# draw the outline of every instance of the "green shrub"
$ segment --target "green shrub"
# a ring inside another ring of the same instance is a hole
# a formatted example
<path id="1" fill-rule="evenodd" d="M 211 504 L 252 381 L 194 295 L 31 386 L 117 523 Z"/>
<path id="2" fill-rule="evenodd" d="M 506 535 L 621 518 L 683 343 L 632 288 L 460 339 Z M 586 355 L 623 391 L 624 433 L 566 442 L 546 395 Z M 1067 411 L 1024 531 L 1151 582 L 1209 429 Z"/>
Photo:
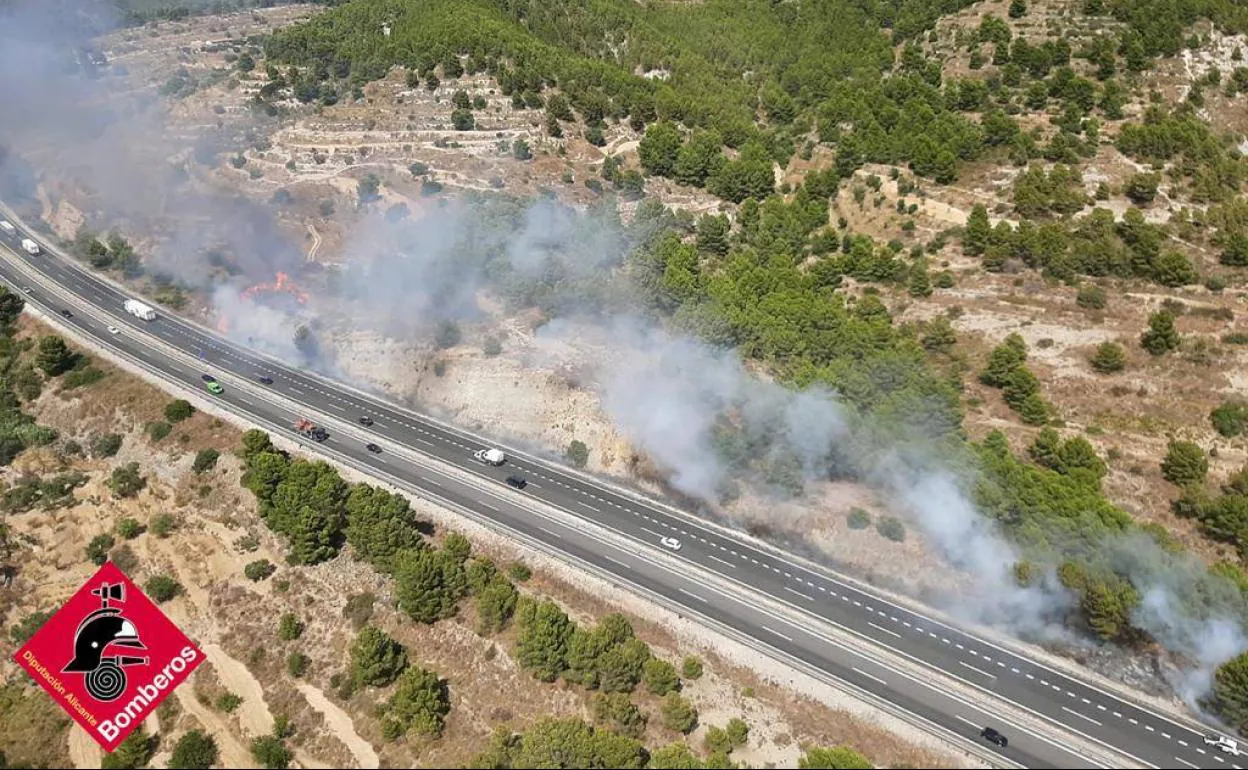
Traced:
<path id="1" fill-rule="evenodd" d="M 115 544 L 114 538 L 108 534 L 102 534 L 93 538 L 86 548 L 86 555 L 89 561 L 97 565 L 102 565 L 108 560 L 108 553 Z"/>
<path id="2" fill-rule="evenodd" d="M 278 631 L 278 636 L 281 641 L 292 641 L 297 639 L 302 635 L 304 628 L 304 624 L 292 613 L 285 613 L 280 617 Z"/>
<path id="3" fill-rule="evenodd" d="M 146 430 L 152 442 L 158 442 L 167 436 L 171 432 L 172 428 L 170 423 L 162 421 L 159 421 L 150 423 L 146 426 Z"/>
<path id="4" fill-rule="evenodd" d="M 895 517 L 888 516 L 880 518 L 876 524 L 877 532 L 884 537 L 895 542 L 900 542 L 904 541 L 906 532 L 904 525 L 900 520 Z"/>
<path id="5" fill-rule="evenodd" d="M 182 585 L 169 576 L 161 574 L 151 577 L 144 585 L 145 592 L 157 603 L 163 603 L 174 598 L 183 592 Z"/>
<path id="6" fill-rule="evenodd" d="M 116 531 L 119 536 L 126 540 L 133 539 L 143 532 L 143 526 L 135 519 L 131 517 L 124 517 L 116 523 Z"/>
<path id="7" fill-rule="evenodd" d="M 847 523 L 850 529 L 859 530 L 867 528 L 871 523 L 871 515 L 864 509 L 855 507 L 850 510 L 847 515 Z"/>
<path id="8" fill-rule="evenodd" d="M 111 433 L 95 437 L 91 443 L 91 451 L 92 455 L 98 458 L 113 457 L 119 450 L 123 440 L 122 435 Z"/>
<path id="9" fill-rule="evenodd" d="M 530 579 L 532 573 L 529 567 L 521 562 L 514 562 L 508 569 L 508 575 L 514 581 L 523 583 Z"/>
<path id="10" fill-rule="evenodd" d="M 233 693 L 227 692 L 218 697 L 215 705 L 218 710 L 224 713 L 232 713 L 243 702 L 243 698 Z"/>
<path id="11" fill-rule="evenodd" d="M 1076 295 L 1076 303 L 1081 308 L 1098 310 L 1103 309 L 1107 306 L 1107 296 L 1105 291 L 1101 287 L 1094 285 L 1085 285 L 1079 289 Z"/>
<path id="12" fill-rule="evenodd" d="M 192 465 L 192 470 L 197 474 L 201 474 L 210 470 L 215 466 L 219 458 L 219 451 L 213 448 L 207 448 L 199 450 Z"/>
<path id="13" fill-rule="evenodd" d="M 177 423 L 190 417 L 195 411 L 193 406 L 187 401 L 183 399 L 177 399 L 168 403 L 164 409 L 164 413 L 166 420 L 170 423 Z"/>
<path id="14" fill-rule="evenodd" d="M 137 461 L 115 468 L 110 477 L 108 484 L 115 497 L 122 498 L 134 497 L 146 484 L 146 480 L 140 475 Z"/>
<path id="15" fill-rule="evenodd" d="M 309 660 L 307 656 L 297 651 L 289 654 L 286 661 L 286 666 L 288 674 L 293 677 L 298 678 L 302 676 L 306 671 Z"/>
<path id="16" fill-rule="evenodd" d="M 565 454 L 566 458 L 577 468 L 583 469 L 587 465 L 589 454 L 589 450 L 586 444 L 579 440 L 572 440 L 567 447 Z"/>
<path id="17" fill-rule="evenodd" d="M 258 582 L 267 578 L 275 572 L 276 566 L 266 559 L 260 559 L 249 563 L 245 566 L 244 571 L 245 577 L 254 582 Z"/>
<path id="18" fill-rule="evenodd" d="M 703 675 L 703 666 L 700 660 L 696 657 L 691 655 L 684 658 L 682 662 L 681 673 L 682 677 L 689 680 L 697 680 Z"/>
<path id="19" fill-rule="evenodd" d="M 1167 480 L 1179 486 L 1185 486 L 1203 482 L 1208 471 L 1208 462 L 1204 452 L 1198 445 L 1190 441 L 1171 441 L 1168 446 L 1166 455 L 1161 464 L 1162 475 Z"/>
<path id="20" fill-rule="evenodd" d="M 1226 401 L 1211 411 L 1210 416 L 1211 423 L 1217 432 L 1224 437 L 1229 438 L 1243 434 L 1248 424 L 1248 403 L 1240 401 Z"/>
<path id="21" fill-rule="evenodd" d="M 151 533 L 157 537 L 162 538 L 167 537 L 176 525 L 176 520 L 171 514 L 165 513 L 158 513 L 152 517 L 149 528 Z"/>

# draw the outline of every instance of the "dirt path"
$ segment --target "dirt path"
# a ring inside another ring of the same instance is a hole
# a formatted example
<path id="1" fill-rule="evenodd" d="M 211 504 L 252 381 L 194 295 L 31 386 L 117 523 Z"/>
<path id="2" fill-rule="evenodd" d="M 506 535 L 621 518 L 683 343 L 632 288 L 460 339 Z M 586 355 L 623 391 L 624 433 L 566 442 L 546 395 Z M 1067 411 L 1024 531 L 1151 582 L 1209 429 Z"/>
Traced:
<path id="1" fill-rule="evenodd" d="M 202 646 L 206 656 L 213 665 L 223 686 L 243 699 L 237 711 L 241 723 L 244 729 L 253 736 L 267 735 L 272 732 L 274 721 L 265 701 L 263 689 L 260 683 L 242 663 L 231 657 L 216 644 L 207 643 Z"/>
<path id="2" fill-rule="evenodd" d="M 313 238 L 313 242 L 306 256 L 306 261 L 310 262 L 314 261 L 317 252 L 322 244 L 322 238 L 312 223 L 308 223 L 307 227 L 309 232 Z"/>
<path id="3" fill-rule="evenodd" d="M 181 688 L 174 693 L 184 711 L 195 717 L 205 731 L 216 738 L 220 754 L 219 763 L 220 767 L 237 768 L 251 767 L 253 763 L 249 750 L 238 741 L 230 727 L 221 714 L 211 710 L 199 703 L 189 688 Z"/>
<path id="4" fill-rule="evenodd" d="M 313 709 L 321 713 L 332 732 L 348 749 L 355 759 L 358 767 L 365 768 L 379 768 L 379 758 L 373 747 L 356 733 L 353 722 L 348 714 L 335 704 L 328 700 L 321 690 L 307 683 L 299 683 L 298 688 Z"/>
<path id="5" fill-rule="evenodd" d="M 79 724 L 74 723 L 68 734 L 68 750 L 71 762 L 75 768 L 100 768 L 103 755 L 101 748 Z"/>

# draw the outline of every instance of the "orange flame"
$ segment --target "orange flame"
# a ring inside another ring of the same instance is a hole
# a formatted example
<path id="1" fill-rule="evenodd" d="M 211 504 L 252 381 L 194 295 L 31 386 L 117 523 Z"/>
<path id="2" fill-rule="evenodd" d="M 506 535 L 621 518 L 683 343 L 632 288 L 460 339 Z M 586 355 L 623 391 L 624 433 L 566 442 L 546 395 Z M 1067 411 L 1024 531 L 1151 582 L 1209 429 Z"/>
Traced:
<path id="1" fill-rule="evenodd" d="M 241 298 L 250 302 L 254 302 L 259 294 L 266 293 L 285 293 L 291 295 L 301 304 L 306 304 L 310 296 L 307 292 L 302 291 L 289 277 L 286 273 L 277 272 L 275 281 L 271 283 L 259 283 L 248 288 L 241 293 Z M 228 334 L 231 325 L 228 318 L 223 315 L 217 319 L 216 328 L 223 334 Z"/>
<path id="2" fill-rule="evenodd" d="M 276 275 L 276 281 L 272 283 L 261 283 L 248 288 L 242 294 L 242 298 L 253 301 L 257 294 L 264 292 L 277 293 L 287 293 L 295 297 L 298 302 L 302 304 L 307 302 L 309 295 L 301 290 L 290 280 L 288 275 L 280 271 Z"/>

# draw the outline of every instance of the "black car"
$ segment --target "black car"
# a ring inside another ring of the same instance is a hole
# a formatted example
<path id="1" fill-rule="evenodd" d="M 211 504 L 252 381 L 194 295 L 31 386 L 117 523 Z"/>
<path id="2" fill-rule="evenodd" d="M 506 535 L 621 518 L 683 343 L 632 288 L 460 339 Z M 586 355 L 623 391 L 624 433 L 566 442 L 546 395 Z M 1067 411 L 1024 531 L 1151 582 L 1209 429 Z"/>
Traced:
<path id="1" fill-rule="evenodd" d="M 212 375 L 208 374 L 202 374 L 201 379 L 205 382 L 215 382 L 216 378 Z"/>
<path id="2" fill-rule="evenodd" d="M 528 481 L 524 478 L 516 475 L 511 475 L 506 478 L 506 483 L 511 486 L 518 489 L 524 489 L 527 485 Z"/>
<path id="3" fill-rule="evenodd" d="M 257 379 L 261 384 L 268 385 L 273 385 L 273 378 L 266 376 L 258 376 Z"/>
<path id="4" fill-rule="evenodd" d="M 367 450 L 373 453 L 380 453 L 382 450 L 380 446 L 374 443 L 369 443 L 365 446 Z"/>
<path id="5" fill-rule="evenodd" d="M 71 311 L 67 309 L 62 309 L 60 312 L 63 317 L 72 319 L 73 315 Z"/>
<path id="6" fill-rule="evenodd" d="M 1008 745 L 1008 739 L 994 728 L 988 727 L 984 727 L 981 733 L 981 737 L 994 744 L 1005 749 Z"/>
<path id="7" fill-rule="evenodd" d="M 366 426 L 370 426 L 374 424 L 373 418 L 366 416 L 361 416 L 359 419 L 359 424 Z"/>

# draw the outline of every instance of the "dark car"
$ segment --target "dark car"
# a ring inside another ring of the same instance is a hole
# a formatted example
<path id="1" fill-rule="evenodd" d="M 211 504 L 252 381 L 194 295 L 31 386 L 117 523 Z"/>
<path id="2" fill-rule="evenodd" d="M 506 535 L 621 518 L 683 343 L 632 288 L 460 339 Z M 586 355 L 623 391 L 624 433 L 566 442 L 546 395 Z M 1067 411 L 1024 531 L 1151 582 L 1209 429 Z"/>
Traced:
<path id="1" fill-rule="evenodd" d="M 215 382 L 216 378 L 212 375 L 208 374 L 202 374 L 201 379 L 205 382 Z"/>
<path id="2" fill-rule="evenodd" d="M 524 489 L 528 483 L 525 478 L 515 475 L 511 475 L 506 478 L 506 483 L 511 486 L 518 489 Z"/>
<path id="3" fill-rule="evenodd" d="M 374 424 L 373 418 L 366 416 L 361 416 L 359 419 L 359 424 L 366 426 L 370 426 Z"/>
<path id="4" fill-rule="evenodd" d="M 380 453 L 382 450 L 380 446 L 374 443 L 368 443 L 366 446 L 367 450 L 373 453 Z"/>
<path id="5" fill-rule="evenodd" d="M 268 385 L 273 385 L 273 378 L 266 376 L 258 376 L 257 379 L 261 384 Z"/>
<path id="6" fill-rule="evenodd" d="M 71 311 L 67 309 L 62 309 L 60 312 L 63 317 L 72 319 L 73 315 Z"/>
<path id="7" fill-rule="evenodd" d="M 1004 748 L 1008 746 L 1008 741 L 1006 737 L 993 728 L 985 726 L 981 732 L 981 737 L 998 746 Z"/>

